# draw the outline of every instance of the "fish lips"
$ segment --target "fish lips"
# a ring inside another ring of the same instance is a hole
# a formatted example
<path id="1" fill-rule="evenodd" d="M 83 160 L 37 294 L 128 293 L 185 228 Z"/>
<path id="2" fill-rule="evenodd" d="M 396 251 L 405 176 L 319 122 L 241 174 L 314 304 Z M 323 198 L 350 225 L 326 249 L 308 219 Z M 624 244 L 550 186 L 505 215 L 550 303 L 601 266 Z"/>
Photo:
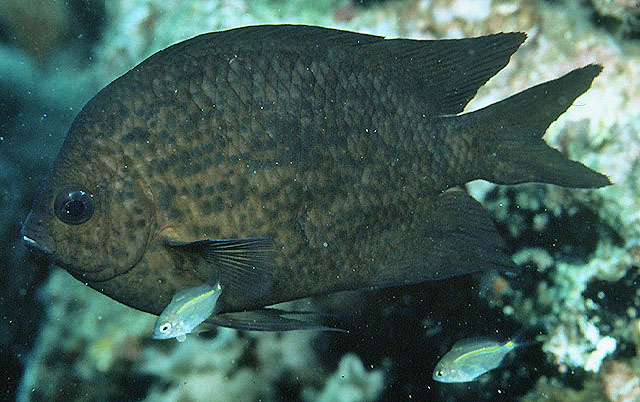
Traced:
<path id="1" fill-rule="evenodd" d="M 38 254 L 51 258 L 53 257 L 56 251 L 56 242 L 54 238 L 45 232 L 41 225 L 42 221 L 37 219 L 32 212 L 30 212 L 21 229 L 22 242 L 31 250 Z"/>

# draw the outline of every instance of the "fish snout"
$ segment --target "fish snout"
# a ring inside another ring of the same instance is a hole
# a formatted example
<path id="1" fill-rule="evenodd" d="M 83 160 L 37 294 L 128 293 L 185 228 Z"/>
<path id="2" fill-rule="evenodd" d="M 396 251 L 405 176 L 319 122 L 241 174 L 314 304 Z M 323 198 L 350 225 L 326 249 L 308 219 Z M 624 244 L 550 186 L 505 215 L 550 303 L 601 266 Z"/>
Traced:
<path id="1" fill-rule="evenodd" d="M 48 257 L 52 257 L 56 250 L 56 243 L 54 238 L 48 234 L 46 232 L 42 227 L 42 220 L 39 220 L 30 212 L 22 227 L 21 232 L 22 242 L 31 250 Z"/>

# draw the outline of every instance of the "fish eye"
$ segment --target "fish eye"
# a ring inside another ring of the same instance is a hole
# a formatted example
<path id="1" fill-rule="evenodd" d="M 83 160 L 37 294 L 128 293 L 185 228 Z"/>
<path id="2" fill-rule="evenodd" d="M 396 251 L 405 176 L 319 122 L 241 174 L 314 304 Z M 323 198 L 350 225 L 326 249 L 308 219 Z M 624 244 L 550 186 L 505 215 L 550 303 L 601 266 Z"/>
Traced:
<path id="1" fill-rule="evenodd" d="M 56 216 L 64 223 L 72 225 L 78 225 L 84 223 L 90 219 L 94 210 L 94 202 L 92 196 L 79 185 L 68 185 L 59 190 L 55 198 L 54 205 L 54 211 Z"/>
<path id="2" fill-rule="evenodd" d="M 444 373 L 443 374 L 443 370 L 437 370 L 435 374 L 437 375 L 435 376 L 442 377 L 443 377 Z"/>
<path id="3" fill-rule="evenodd" d="M 169 331 L 171 328 L 171 323 L 167 322 L 160 326 L 159 330 L 161 333 L 165 333 Z"/>

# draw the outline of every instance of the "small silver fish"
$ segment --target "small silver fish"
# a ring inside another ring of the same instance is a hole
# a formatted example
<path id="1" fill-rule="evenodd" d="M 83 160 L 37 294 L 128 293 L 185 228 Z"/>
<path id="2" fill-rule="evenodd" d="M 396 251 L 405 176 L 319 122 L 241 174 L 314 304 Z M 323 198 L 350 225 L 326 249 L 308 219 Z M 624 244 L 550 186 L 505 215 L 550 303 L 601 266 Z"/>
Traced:
<path id="1" fill-rule="evenodd" d="M 217 301 L 221 294 L 223 287 L 218 283 L 213 286 L 206 284 L 200 286 L 184 289 L 176 293 L 169 304 L 157 319 L 153 331 L 153 339 L 165 339 L 176 338 L 179 342 L 183 342 L 186 338 L 186 334 L 190 333 L 194 328 L 208 318 L 214 311 Z"/>
<path id="2" fill-rule="evenodd" d="M 448 351 L 437 364 L 434 370 L 432 378 L 436 381 L 445 383 L 464 382 L 469 382 L 474 380 L 481 375 L 499 366 L 505 356 L 515 348 L 521 345 L 512 340 L 500 341 L 484 338 L 473 338 L 462 340 L 456 343 L 449 352 Z"/>

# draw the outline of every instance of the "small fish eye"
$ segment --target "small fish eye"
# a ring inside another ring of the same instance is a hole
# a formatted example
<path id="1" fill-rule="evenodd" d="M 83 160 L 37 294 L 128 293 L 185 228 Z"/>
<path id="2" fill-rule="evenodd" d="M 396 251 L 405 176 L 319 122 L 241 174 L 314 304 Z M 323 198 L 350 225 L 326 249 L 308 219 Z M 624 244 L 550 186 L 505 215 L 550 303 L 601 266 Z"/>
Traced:
<path id="1" fill-rule="evenodd" d="M 92 196 L 79 185 L 70 185 L 64 187 L 58 191 L 54 201 L 54 211 L 56 216 L 64 223 L 72 225 L 78 225 L 84 223 L 90 219 L 94 210 L 94 202 Z"/>
<path id="2" fill-rule="evenodd" d="M 160 332 L 165 333 L 171 329 L 171 323 L 165 323 L 159 328 Z"/>
<path id="3" fill-rule="evenodd" d="M 443 370 L 437 370 L 436 372 L 436 376 L 441 377 L 442 377 L 444 373 L 443 374 Z"/>

